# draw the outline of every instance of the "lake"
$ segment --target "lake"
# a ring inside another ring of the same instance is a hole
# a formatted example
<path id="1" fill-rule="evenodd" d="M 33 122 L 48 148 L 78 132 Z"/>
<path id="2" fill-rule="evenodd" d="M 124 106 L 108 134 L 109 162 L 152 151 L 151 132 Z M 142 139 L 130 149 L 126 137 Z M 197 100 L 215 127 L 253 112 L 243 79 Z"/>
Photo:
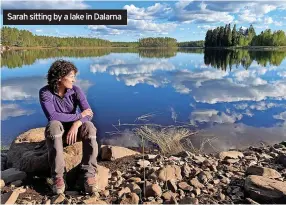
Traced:
<path id="1" fill-rule="evenodd" d="M 56 49 L 9 51 L 2 54 L 1 78 L 2 82 L 1 115 L 2 127 L 1 132 L 2 144 L 7 145 L 19 134 L 30 129 L 46 126 L 47 122 L 39 103 L 38 90 L 46 84 L 46 74 L 52 62 L 60 58 L 72 61 L 77 67 L 79 71 L 76 84 L 83 89 L 95 114 L 93 121 L 98 129 L 98 137 L 100 142 L 126 146 L 140 146 L 140 139 L 134 136 L 129 125 L 124 127 L 122 124 L 134 124 L 155 123 L 161 125 L 176 125 L 189 124 L 194 130 L 200 130 L 198 135 L 193 137 L 194 143 L 197 147 L 203 138 L 211 139 L 211 146 L 207 147 L 217 151 L 232 148 L 243 148 L 251 145 L 272 144 L 286 139 L 286 51 L 222 50 L 216 49 L 209 50 L 197 49 L 139 49 L 126 48 L 124 49 L 68 49 L 64 50 Z M 111 134 L 119 124 L 123 134 L 118 136 Z"/>

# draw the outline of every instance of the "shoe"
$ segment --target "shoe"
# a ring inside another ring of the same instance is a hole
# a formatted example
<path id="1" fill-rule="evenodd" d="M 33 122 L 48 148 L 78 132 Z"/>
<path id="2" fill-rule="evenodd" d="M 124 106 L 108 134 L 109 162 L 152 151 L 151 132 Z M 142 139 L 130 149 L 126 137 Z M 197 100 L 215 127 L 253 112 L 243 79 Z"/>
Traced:
<path id="1" fill-rule="evenodd" d="M 89 177 L 91 178 L 87 178 L 84 184 L 85 192 L 91 194 L 95 193 L 100 191 L 98 186 L 97 181 L 95 177 Z"/>
<path id="2" fill-rule="evenodd" d="M 54 194 L 63 194 L 65 190 L 65 182 L 63 178 L 64 177 L 58 177 L 53 180 L 52 190 Z"/>

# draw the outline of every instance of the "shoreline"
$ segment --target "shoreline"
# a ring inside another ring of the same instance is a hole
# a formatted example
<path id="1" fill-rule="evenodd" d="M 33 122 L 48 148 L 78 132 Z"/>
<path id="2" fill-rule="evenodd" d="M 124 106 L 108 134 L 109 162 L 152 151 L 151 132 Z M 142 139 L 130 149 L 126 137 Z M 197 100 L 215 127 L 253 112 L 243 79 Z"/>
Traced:
<path id="1" fill-rule="evenodd" d="M 22 204 L 32 203 L 41 204 L 51 203 L 76 204 L 115 204 L 123 203 L 132 204 L 178 204 L 215 204 L 222 203 L 226 204 L 237 203 L 286 203 L 286 141 L 277 144 L 264 146 L 251 146 L 242 150 L 230 150 L 212 154 L 195 153 L 184 151 L 170 155 L 163 154 L 155 150 L 142 149 L 137 152 L 124 147 L 101 145 L 98 160 L 98 170 L 100 185 L 104 186 L 102 190 L 91 196 L 84 193 L 76 175 L 71 175 L 80 162 L 82 154 L 80 141 L 64 149 L 66 163 L 68 188 L 64 195 L 53 195 L 46 182 L 47 176 L 43 173 L 49 174 L 49 168 L 46 162 L 47 154 L 43 136 L 38 135 L 36 140 L 34 133 L 40 133 L 45 130 L 37 128 L 21 135 L 15 139 L 7 153 L 1 153 L 1 161 L 7 161 L 15 167 L 2 172 L 1 195 L 7 195 L 21 191 L 13 201 Z M 10 180 L 4 177 L 9 174 Z M 14 170 L 18 167 L 21 171 Z M 40 167 L 42 171 L 37 172 Z"/>
<path id="2" fill-rule="evenodd" d="M 7 49 L 2 50 L 2 52 L 16 50 L 33 50 L 52 49 L 95 49 L 93 50 L 100 49 L 185 49 L 222 49 L 233 50 L 238 49 L 257 50 L 261 50 L 265 51 L 272 50 L 286 50 L 286 46 L 249 46 L 229 47 L 16 47 L 12 46 Z M 7 46 L 2 46 L 5 47 Z"/>

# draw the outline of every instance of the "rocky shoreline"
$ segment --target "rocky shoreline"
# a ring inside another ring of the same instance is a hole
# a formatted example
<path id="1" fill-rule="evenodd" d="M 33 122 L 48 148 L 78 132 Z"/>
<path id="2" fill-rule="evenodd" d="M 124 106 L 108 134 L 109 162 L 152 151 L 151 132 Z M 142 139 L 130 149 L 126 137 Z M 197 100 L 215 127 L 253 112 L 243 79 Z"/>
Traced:
<path id="1" fill-rule="evenodd" d="M 80 161 L 81 154 L 81 143 L 79 142 L 65 148 L 65 159 L 67 163 L 67 181 L 70 185 L 64 195 L 53 195 L 48 185 L 47 174 L 42 170 L 47 170 L 46 151 L 43 136 L 43 128 L 37 128 L 24 133 L 15 139 L 8 152 L 1 152 L 1 204 L 15 203 L 20 204 L 55 204 L 60 203 L 71 204 L 191 204 L 222 203 L 226 204 L 235 203 L 251 204 L 266 203 L 286 203 L 286 141 L 270 146 L 250 147 L 244 150 L 231 150 L 214 154 L 202 154 L 185 151 L 174 155 L 165 156 L 156 151 L 144 153 L 121 147 L 111 146 L 102 146 L 98 164 L 98 179 L 101 186 L 101 191 L 92 196 L 83 193 L 80 181 L 74 177 L 78 176 L 77 167 Z"/>

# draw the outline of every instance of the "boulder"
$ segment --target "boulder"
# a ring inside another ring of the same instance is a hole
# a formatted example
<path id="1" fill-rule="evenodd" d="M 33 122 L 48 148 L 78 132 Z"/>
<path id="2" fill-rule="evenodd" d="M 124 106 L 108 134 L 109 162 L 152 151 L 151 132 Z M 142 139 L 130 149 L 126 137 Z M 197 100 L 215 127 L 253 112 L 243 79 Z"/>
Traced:
<path id="1" fill-rule="evenodd" d="M 162 191 L 161 187 L 157 184 L 154 184 L 146 186 L 146 197 L 161 197 L 162 193 Z"/>
<path id="2" fill-rule="evenodd" d="M 45 141 L 44 132 L 45 128 L 35 128 L 37 129 L 32 129 L 20 135 L 13 141 L 7 154 L 7 166 L 12 167 L 18 169 L 27 173 L 37 173 L 41 174 L 46 175 L 50 173 L 50 169 L 48 161 L 48 152 Z M 81 162 L 82 156 L 82 142 L 77 142 L 72 145 L 68 146 L 64 148 L 64 156 L 66 164 L 66 168 L 67 172 L 71 170 L 77 166 Z"/>
<path id="3" fill-rule="evenodd" d="M 187 197 L 182 199 L 179 201 L 179 204 L 199 204 L 199 200 L 196 198 Z"/>
<path id="4" fill-rule="evenodd" d="M 138 195 L 135 193 L 129 193 L 125 195 L 120 202 L 120 204 L 139 204 L 139 200 L 140 200 Z"/>
<path id="5" fill-rule="evenodd" d="M 280 178 L 281 176 L 282 175 L 275 170 L 270 168 L 261 167 L 257 166 L 251 166 L 247 168 L 246 173 L 248 175 L 257 175 L 270 178 Z"/>
<path id="6" fill-rule="evenodd" d="M 150 166 L 151 163 L 147 160 L 143 160 L 141 159 L 137 162 L 137 166 L 138 164 L 141 168 L 145 167 Z"/>
<path id="7" fill-rule="evenodd" d="M 286 203 L 286 182 L 279 181 L 265 177 L 261 176 L 251 175 L 245 179 L 245 186 L 244 184 L 245 191 L 250 197 L 252 199 L 258 202 L 263 203 Z"/>
<path id="8" fill-rule="evenodd" d="M 48 161 L 48 151 L 46 145 L 44 134 L 45 128 L 35 128 L 37 129 L 32 129 L 20 135 L 13 141 L 7 154 L 7 166 L 12 167 L 27 173 L 32 173 L 33 175 L 50 176 L 50 167 Z M 67 182 L 69 186 L 74 185 L 79 172 L 78 168 L 80 163 L 82 159 L 82 142 L 77 142 L 72 145 L 64 147 L 64 157 L 66 165 L 67 177 Z M 96 177 L 100 182 L 100 188 L 103 189 L 108 185 L 108 179 L 110 176 L 109 169 L 98 165 L 97 168 L 97 174 L 101 177 Z"/>
<path id="9" fill-rule="evenodd" d="M 140 154 L 140 153 L 127 148 L 116 146 L 106 145 L 102 145 L 101 148 L 101 158 L 102 160 L 113 161 L 113 160 L 127 156 L 135 155 Z"/>
<path id="10" fill-rule="evenodd" d="M 181 172 L 181 170 L 179 166 L 175 165 L 168 165 L 166 166 L 162 168 L 161 168 L 157 171 L 158 177 L 160 180 L 165 181 L 172 180 L 177 181 L 182 179 Z"/>
<path id="11" fill-rule="evenodd" d="M 6 184 L 19 180 L 24 180 L 27 176 L 25 172 L 17 170 L 15 168 L 11 168 L 1 172 L 1 179 L 4 180 L 5 184 Z"/>
<path id="12" fill-rule="evenodd" d="M 191 187 L 187 182 L 180 182 L 178 185 L 179 188 L 185 191 L 192 191 L 193 189 L 192 185 Z"/>
<path id="13" fill-rule="evenodd" d="M 96 175 L 96 179 L 98 180 L 97 182 L 99 186 L 100 191 L 101 190 L 105 190 L 105 189 L 108 185 L 108 180 L 111 176 L 110 171 L 109 169 L 103 166 L 97 165 Z"/>
<path id="14" fill-rule="evenodd" d="M 190 184 L 196 188 L 204 188 L 204 185 L 202 183 L 201 184 L 197 178 L 194 178 L 190 180 Z"/>
<path id="15" fill-rule="evenodd" d="M 225 152 L 220 152 L 219 154 L 219 158 L 223 160 L 226 158 L 232 159 L 236 159 L 244 157 L 244 154 L 242 152 L 236 151 L 223 151 Z"/>

